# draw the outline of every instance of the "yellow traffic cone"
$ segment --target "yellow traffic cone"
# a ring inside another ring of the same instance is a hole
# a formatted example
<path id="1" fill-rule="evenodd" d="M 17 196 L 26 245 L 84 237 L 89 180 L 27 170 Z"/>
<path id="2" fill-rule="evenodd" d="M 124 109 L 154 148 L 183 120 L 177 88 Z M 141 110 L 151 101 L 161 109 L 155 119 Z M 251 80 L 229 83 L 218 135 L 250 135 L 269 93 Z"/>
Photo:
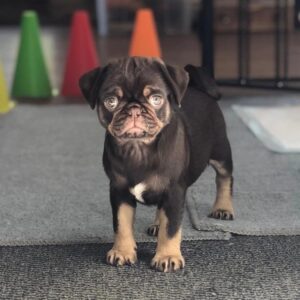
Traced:
<path id="1" fill-rule="evenodd" d="M 8 94 L 6 83 L 3 70 L 1 63 L 0 64 L 0 114 L 9 112 L 15 105 L 15 103 L 10 100 Z"/>

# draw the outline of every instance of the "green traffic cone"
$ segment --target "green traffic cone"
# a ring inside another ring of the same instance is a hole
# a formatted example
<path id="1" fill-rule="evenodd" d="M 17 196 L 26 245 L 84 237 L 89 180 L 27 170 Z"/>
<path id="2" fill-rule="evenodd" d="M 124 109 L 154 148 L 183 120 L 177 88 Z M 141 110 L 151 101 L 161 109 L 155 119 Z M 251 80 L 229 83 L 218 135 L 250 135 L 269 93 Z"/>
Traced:
<path id="1" fill-rule="evenodd" d="M 25 11 L 22 16 L 21 25 L 21 39 L 19 49 L 12 90 L 12 96 L 16 98 L 48 98 L 52 96 L 51 86 L 44 59 L 41 46 L 39 32 L 39 24 L 37 14 L 33 11 Z"/>

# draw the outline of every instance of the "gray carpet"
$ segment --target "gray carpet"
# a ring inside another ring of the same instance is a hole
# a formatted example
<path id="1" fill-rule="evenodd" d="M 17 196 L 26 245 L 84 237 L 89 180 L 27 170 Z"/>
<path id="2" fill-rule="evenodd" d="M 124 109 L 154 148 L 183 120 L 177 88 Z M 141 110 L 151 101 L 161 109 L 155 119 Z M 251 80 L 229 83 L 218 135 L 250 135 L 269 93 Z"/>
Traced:
<path id="1" fill-rule="evenodd" d="M 233 152 L 234 168 L 234 203 L 236 218 L 234 222 L 224 222 L 205 218 L 210 209 L 210 201 L 215 192 L 214 177 L 214 172 L 210 169 L 206 170 L 205 176 L 201 177 L 196 186 L 191 189 L 188 201 L 190 213 L 194 226 L 199 230 L 221 230 L 238 234 L 255 235 L 291 235 L 300 234 L 300 194 L 299 190 L 300 176 L 300 154 L 279 154 L 269 151 L 250 131 L 246 126 L 230 108 L 230 103 L 223 103 L 228 131 L 229 138 L 231 142 Z M 252 105 L 257 98 L 253 97 Z M 248 98 L 248 104 L 252 98 Z M 245 101 L 238 100 L 240 103 Z"/>
<path id="2" fill-rule="evenodd" d="M 181 272 L 166 274 L 157 272 L 149 268 L 150 261 L 154 253 L 155 245 L 151 243 L 138 243 L 138 253 L 139 261 L 135 267 L 113 267 L 106 265 L 103 261 L 106 252 L 110 249 L 111 245 L 105 244 L 54 246 L 0 247 L 0 299 L 54 299 L 101 299 L 110 300 L 133 299 L 137 300 L 144 299 L 154 300 L 159 299 L 184 299 L 189 300 L 193 299 L 252 300 L 300 300 L 300 262 L 299 257 L 300 237 L 281 237 L 234 237 L 228 241 L 192 241 L 183 243 L 183 253 L 186 258 L 186 268 Z"/>
<path id="3" fill-rule="evenodd" d="M 101 163 L 101 156 L 104 133 L 98 124 L 96 116 L 87 106 L 75 105 L 41 106 L 20 105 L 10 113 L 0 118 L 0 201 L 1 205 L 0 216 L 0 245 L 53 244 L 99 242 L 112 242 L 111 212 L 108 198 L 108 187 Z M 211 220 L 206 217 L 212 205 L 215 194 L 214 180 L 211 176 L 212 172 L 208 170 L 191 191 L 188 204 L 188 211 L 185 215 L 183 232 L 185 240 L 202 239 L 230 239 L 230 232 L 246 234 L 299 234 L 300 223 L 299 219 L 300 211 L 299 193 L 296 187 L 299 180 L 300 156 L 282 156 L 267 152 L 227 106 L 225 112 L 234 154 L 235 166 L 235 193 L 236 221 L 232 222 Z M 139 204 L 135 229 L 137 241 L 151 241 L 144 232 L 154 216 L 154 210 Z"/>
<path id="4" fill-rule="evenodd" d="M 111 242 L 113 238 L 111 210 L 109 201 L 108 186 L 108 181 L 103 171 L 102 162 L 102 148 L 104 137 L 104 131 L 98 123 L 95 112 L 91 111 L 87 105 L 68 105 L 42 106 L 18 105 L 11 113 L 0 117 L 0 201 L 1 205 L 0 216 L 0 245 L 59 244 L 65 244 L 83 242 Z M 137 209 L 135 230 L 137 241 L 153 241 L 154 239 L 147 236 L 146 229 L 154 221 L 155 209 L 139 205 Z M 197 239 L 228 239 L 231 235 L 221 232 L 197 232 L 193 227 L 186 212 L 184 220 L 184 238 L 188 240 Z"/>

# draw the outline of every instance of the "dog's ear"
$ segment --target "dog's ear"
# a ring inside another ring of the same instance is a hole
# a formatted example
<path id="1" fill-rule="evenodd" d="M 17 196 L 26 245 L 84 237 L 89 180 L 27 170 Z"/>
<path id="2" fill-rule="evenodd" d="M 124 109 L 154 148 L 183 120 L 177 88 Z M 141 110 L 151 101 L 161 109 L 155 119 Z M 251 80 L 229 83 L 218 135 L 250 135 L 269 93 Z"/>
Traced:
<path id="1" fill-rule="evenodd" d="M 221 98 L 221 94 L 219 93 L 217 85 L 214 79 L 212 78 L 204 67 L 196 67 L 192 65 L 186 65 L 184 69 L 188 72 L 190 78 L 189 85 L 205 93 L 215 99 L 218 100 Z"/>
<path id="2" fill-rule="evenodd" d="M 99 91 L 102 83 L 105 77 L 106 71 L 107 68 L 101 68 L 97 68 L 92 70 L 86 73 L 80 77 L 79 81 L 79 85 L 82 92 L 82 93 L 86 99 L 92 109 L 94 109 L 97 103 L 99 96 Z"/>
<path id="3" fill-rule="evenodd" d="M 178 67 L 168 65 L 160 64 L 159 65 L 163 77 L 165 81 L 170 89 L 174 98 L 175 103 L 180 106 L 181 102 L 187 88 L 189 80 L 189 76 L 187 72 L 185 70 Z"/>

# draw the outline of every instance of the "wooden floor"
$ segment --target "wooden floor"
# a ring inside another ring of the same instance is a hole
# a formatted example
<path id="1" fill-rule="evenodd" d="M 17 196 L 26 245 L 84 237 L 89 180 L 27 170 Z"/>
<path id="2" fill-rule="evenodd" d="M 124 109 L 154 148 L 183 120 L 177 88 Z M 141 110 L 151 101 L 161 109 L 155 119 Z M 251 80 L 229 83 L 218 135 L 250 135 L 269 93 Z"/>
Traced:
<path id="1" fill-rule="evenodd" d="M 68 38 L 68 28 L 58 28 L 48 27 L 42 29 L 41 38 L 45 57 L 53 86 L 59 89 L 61 85 L 66 54 Z M 196 36 L 190 35 L 186 36 L 169 36 L 161 37 L 161 45 L 164 60 L 171 64 L 183 66 L 188 63 L 199 65 L 201 64 L 201 46 Z M 250 68 L 250 75 L 254 77 L 266 77 L 274 75 L 274 37 L 270 34 L 256 34 L 251 37 L 251 46 L 250 55 L 251 59 Z M 215 36 L 215 72 L 216 78 L 233 78 L 237 77 L 237 37 L 233 34 L 221 34 Z M 15 27 L 2 27 L 0 30 L 0 59 L 4 67 L 6 77 L 9 85 L 11 84 L 15 66 L 19 40 L 19 29 Z M 126 37 L 115 36 L 104 39 L 96 38 L 100 59 L 102 65 L 106 64 L 110 59 L 117 57 L 126 56 L 128 53 L 130 38 Z M 300 33 L 293 33 L 289 38 L 289 55 L 288 62 L 289 76 L 296 76 L 300 77 Z M 234 90 L 225 88 L 225 91 Z"/>

